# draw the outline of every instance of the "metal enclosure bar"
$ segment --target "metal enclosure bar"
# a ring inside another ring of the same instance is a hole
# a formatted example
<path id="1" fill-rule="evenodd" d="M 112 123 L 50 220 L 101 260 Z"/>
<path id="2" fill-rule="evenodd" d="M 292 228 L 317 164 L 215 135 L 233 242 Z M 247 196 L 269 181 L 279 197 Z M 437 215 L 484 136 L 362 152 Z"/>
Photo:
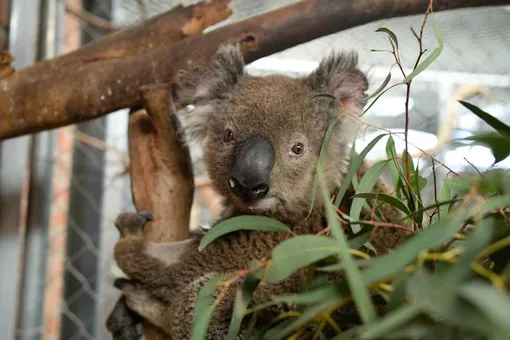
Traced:
<path id="1" fill-rule="evenodd" d="M 23 245 L 22 223 L 21 202 L 31 136 L 24 136 L 0 143 L 0 258 L 4 259 L 1 266 L 0 293 L 2 300 L 0 307 L 0 339 L 13 339 L 15 335 L 16 318 L 18 307 L 18 295 L 19 275 L 21 267 L 21 256 Z M 11 6 L 8 39 L 9 50 L 15 59 L 13 66 L 19 68 L 33 64 L 37 56 L 37 35 L 39 24 L 39 13 L 40 4 L 39 0 L 11 0 Z"/>
<path id="2" fill-rule="evenodd" d="M 16 339 L 38 339 L 43 332 L 43 311 L 46 283 L 47 256 L 50 212 L 52 197 L 52 175 L 54 164 L 55 131 L 45 131 L 32 136 L 30 151 L 30 175 L 27 214 L 27 222 L 24 237 L 21 277 L 21 286 L 19 292 L 19 304 Z M 64 7 L 62 2 L 58 0 L 42 0 L 40 7 L 40 17 L 37 60 L 53 58 L 58 55 L 60 51 L 62 26 L 63 22 Z"/>
<path id="3" fill-rule="evenodd" d="M 102 283 L 99 271 L 99 254 L 102 219 L 102 213 L 101 209 L 104 183 L 105 156 L 103 150 L 75 141 L 70 195 L 67 246 L 67 258 L 65 267 L 64 300 L 65 305 L 62 312 L 61 339 L 97 339 L 98 321 L 96 315 L 96 307 L 98 303 L 98 286 Z M 106 119 L 102 118 L 77 125 L 77 132 L 82 133 L 100 141 L 105 141 Z M 88 11 L 109 21 L 111 14 L 111 2 L 107 0 L 87 0 L 82 2 L 83 7 Z M 103 34 L 88 26 L 86 33 L 82 30 L 82 44 L 88 43 L 90 37 L 98 37 Z"/>

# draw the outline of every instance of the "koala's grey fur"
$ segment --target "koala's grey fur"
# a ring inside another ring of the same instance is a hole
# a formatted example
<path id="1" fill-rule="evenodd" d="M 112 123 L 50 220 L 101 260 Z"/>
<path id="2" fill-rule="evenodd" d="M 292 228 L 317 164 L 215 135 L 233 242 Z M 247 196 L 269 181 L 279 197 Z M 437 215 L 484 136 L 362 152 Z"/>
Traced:
<path id="1" fill-rule="evenodd" d="M 323 60 L 317 70 L 303 78 L 292 78 L 281 75 L 258 77 L 245 74 L 242 54 L 237 46 L 227 44 L 219 50 L 210 65 L 204 68 L 198 67 L 177 77 L 177 101 L 181 103 L 193 103 L 195 108 L 184 124 L 189 136 L 203 143 L 205 159 L 209 174 L 217 191 L 225 198 L 225 212 L 222 219 L 241 214 L 257 214 L 276 218 L 289 226 L 295 234 L 314 234 L 324 230 L 325 224 L 322 199 L 318 199 L 308 219 L 314 175 L 326 129 L 332 119 L 339 118 L 327 149 L 323 168 L 328 189 L 333 193 L 338 190 L 349 167 L 350 150 L 348 144 L 354 137 L 356 122 L 350 115 L 360 115 L 364 105 L 363 99 L 368 86 L 365 76 L 358 68 L 357 54 L 353 53 L 337 53 Z M 119 217 L 117 225 L 123 236 L 115 247 L 115 258 L 120 268 L 133 281 L 121 285 L 129 307 L 147 320 L 164 330 L 171 339 L 181 340 L 190 338 L 194 306 L 199 290 L 213 276 L 247 268 L 249 260 L 267 257 L 275 246 L 291 236 L 287 233 L 240 231 L 221 237 L 199 253 L 198 246 L 201 236 L 197 235 L 187 241 L 169 244 L 144 243 L 139 230 L 146 221 L 138 215 L 126 214 Z M 237 204 L 226 183 L 235 157 L 236 147 L 252 135 L 262 135 L 273 144 L 275 152 L 275 163 L 270 175 L 270 189 L 266 197 L 256 205 L 249 207 Z M 236 283 L 229 291 L 214 313 L 207 339 L 223 339 L 227 335 Z M 378 228 L 370 240 L 378 253 L 383 254 L 408 238 L 408 232 L 392 228 Z M 296 293 L 300 291 L 299 278 L 297 274 L 275 285 L 262 284 L 254 297 L 254 304 L 266 301 L 271 295 Z M 382 211 L 386 220 L 395 221 L 401 216 L 392 207 L 383 205 Z M 305 144 L 305 152 L 297 158 L 288 153 L 295 141 Z M 318 97 L 307 102 L 308 97 L 318 93 L 331 93 L 339 99 L 339 103 L 330 98 Z M 233 131 L 234 141 L 227 143 L 223 140 L 225 128 Z M 343 211 L 349 211 L 351 188 L 341 206 Z M 264 313 L 269 319 L 281 310 L 279 305 L 275 310 Z M 384 184 L 380 181 L 373 191 L 386 191 Z M 364 165 L 357 176 L 362 176 L 366 169 Z M 301 114 L 304 104 L 304 126 Z"/>

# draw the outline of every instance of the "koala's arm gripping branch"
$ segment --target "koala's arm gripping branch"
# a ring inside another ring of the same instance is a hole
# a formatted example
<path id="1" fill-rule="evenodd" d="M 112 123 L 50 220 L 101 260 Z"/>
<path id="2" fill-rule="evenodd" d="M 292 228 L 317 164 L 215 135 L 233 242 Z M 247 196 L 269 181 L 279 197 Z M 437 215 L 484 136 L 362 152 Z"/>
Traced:
<path id="1" fill-rule="evenodd" d="M 192 166 L 189 151 L 180 134 L 179 120 L 172 112 L 172 99 L 169 91 L 163 86 L 148 86 L 141 89 L 145 109 L 130 113 L 128 133 L 129 137 L 130 169 L 132 190 L 134 202 L 138 211 L 147 210 L 153 215 L 153 221 L 148 222 L 144 228 L 144 238 L 149 241 L 158 242 L 172 242 L 184 240 L 189 237 L 189 231 L 190 213 L 194 191 Z M 145 329 L 147 340 L 164 339 L 163 333 L 146 324 Z"/>
<path id="2" fill-rule="evenodd" d="M 140 34 L 123 36 L 121 31 L 98 42 L 94 49 L 89 46 L 74 53 L 20 70 L 1 80 L 0 93 L 0 140 L 89 120 L 123 108 L 140 105 L 141 98 L 135 89 L 140 85 L 171 81 L 176 71 L 197 62 L 207 62 L 218 49 L 218 45 L 228 40 L 241 43 L 246 63 L 308 41 L 346 29 L 382 19 L 424 13 L 430 0 L 304 0 L 255 17 L 224 26 L 206 34 L 180 40 L 200 32 L 206 27 L 227 17 L 231 13 L 225 6 L 226 0 L 216 0 L 209 10 L 190 14 L 184 26 L 173 26 L 174 20 L 168 20 L 170 29 L 163 34 L 156 34 L 148 23 L 143 23 L 135 30 Z M 510 0 L 448 0 L 435 2 L 434 11 L 471 7 L 504 5 L 510 4 Z M 122 48 L 109 48 L 110 44 L 119 47 L 122 39 L 131 40 L 128 54 L 123 53 Z M 159 44 L 145 45 L 144 41 L 154 34 L 160 37 Z M 140 49 L 132 46 L 146 46 Z"/>

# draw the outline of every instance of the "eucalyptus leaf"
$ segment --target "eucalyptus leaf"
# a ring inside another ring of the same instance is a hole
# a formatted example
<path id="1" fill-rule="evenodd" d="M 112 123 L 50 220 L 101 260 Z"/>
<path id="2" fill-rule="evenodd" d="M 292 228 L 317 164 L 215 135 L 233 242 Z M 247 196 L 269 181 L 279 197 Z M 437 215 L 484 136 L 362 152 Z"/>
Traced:
<path id="1" fill-rule="evenodd" d="M 339 246 L 336 240 L 326 236 L 306 235 L 301 235 L 284 241 L 275 247 L 271 254 L 272 262 L 266 272 L 266 281 L 272 283 L 278 282 L 286 278 L 299 269 L 307 266 L 315 262 L 340 252 Z"/>
<path id="2" fill-rule="evenodd" d="M 209 230 L 202 238 L 199 247 L 200 251 L 203 249 L 217 238 L 229 233 L 241 230 L 263 231 L 286 232 L 291 232 L 289 228 L 281 222 L 275 219 L 263 216 L 255 215 L 244 215 L 240 216 L 236 216 L 223 221 L 219 223 Z"/>
<path id="3" fill-rule="evenodd" d="M 379 88 L 370 95 L 364 98 L 364 101 L 368 101 L 370 99 L 380 94 L 385 88 L 391 79 L 391 71 L 390 71 Z"/>
<path id="4" fill-rule="evenodd" d="M 420 308 L 415 304 L 405 304 L 400 307 L 386 314 L 386 315 L 370 324 L 367 325 L 365 329 L 362 333 L 360 339 L 366 340 L 375 339 L 379 339 L 386 333 L 402 327 L 408 324 L 410 320 L 411 320 L 420 314 Z"/>
<path id="5" fill-rule="evenodd" d="M 321 170 L 322 172 L 322 164 L 323 164 L 326 152 L 334 127 L 338 120 L 336 119 L 330 122 L 326 131 L 324 138 L 319 155 L 318 163 L 316 169 L 312 190 L 312 196 L 311 203 L 309 211 L 307 218 L 309 217 L 312 212 L 315 205 L 316 200 L 316 196 L 319 183 L 319 179 L 318 175 Z"/>
<path id="6" fill-rule="evenodd" d="M 353 176 L 356 176 L 357 171 L 364 161 L 366 156 L 373 148 L 386 134 L 380 134 L 371 141 L 362 151 L 356 158 L 351 161 L 351 164 L 349 169 L 336 196 L 334 204 L 338 208 L 342 200 L 352 181 Z"/>
<path id="7" fill-rule="evenodd" d="M 236 293 L 233 313 L 227 336 L 227 340 L 235 340 L 238 334 L 249 303 L 253 294 L 260 283 L 260 279 L 252 275 L 248 275 L 244 281 L 242 287 Z"/>
<path id="8" fill-rule="evenodd" d="M 374 260 L 371 266 L 362 272 L 363 282 L 366 284 L 371 284 L 386 278 L 396 272 L 405 268 L 405 266 L 414 261 L 421 251 L 435 247 L 447 240 L 459 229 L 463 222 L 469 215 L 467 211 L 459 211 L 454 215 L 450 215 L 426 228 L 408 240 L 398 248 L 398 251 L 382 256 Z"/>
<path id="9" fill-rule="evenodd" d="M 378 162 L 369 168 L 365 174 L 361 179 L 358 187 L 358 191 L 363 192 L 370 192 L 378 181 L 382 173 L 388 162 L 388 160 L 384 160 Z M 351 206 L 350 214 L 349 215 L 351 219 L 356 221 L 359 220 L 363 205 L 365 202 L 365 198 L 359 197 L 353 199 Z M 351 227 L 354 232 L 358 232 L 361 228 L 358 224 L 352 223 L 351 222 Z"/>
<path id="10" fill-rule="evenodd" d="M 398 48 L 398 41 L 397 37 L 394 32 L 393 32 L 389 29 L 385 27 L 382 27 L 378 29 L 374 32 L 382 32 L 386 33 L 393 42 L 396 48 L 397 50 Z"/>
<path id="11" fill-rule="evenodd" d="M 363 193 L 358 193 L 352 196 L 354 198 L 361 198 L 379 200 L 389 204 L 407 214 L 411 214 L 411 213 L 405 203 L 400 200 L 397 198 L 384 193 L 369 193 L 365 192 Z"/>
<path id="12" fill-rule="evenodd" d="M 225 279 L 225 276 L 217 276 L 209 280 L 201 289 L 197 299 L 194 312 L 192 334 L 190 340 L 203 340 L 206 336 L 209 325 L 215 306 L 214 302 L 216 293 L 220 283 Z"/>
<path id="13" fill-rule="evenodd" d="M 376 317 L 376 312 L 369 292 L 367 288 L 363 283 L 360 271 L 357 267 L 355 262 L 350 253 L 347 239 L 343 230 L 336 216 L 336 211 L 333 205 L 329 204 L 326 204 L 326 215 L 328 223 L 341 251 L 339 251 L 345 267 L 346 279 L 348 284 L 361 319 L 366 323 L 373 321 Z M 321 176 L 320 185 L 323 197 L 326 202 L 329 194 L 322 176 Z"/>
<path id="14" fill-rule="evenodd" d="M 435 36 L 438 46 L 408 75 L 404 79 L 401 83 L 407 83 L 410 81 L 427 68 L 439 57 L 442 52 L 444 45 L 444 40 L 440 31 L 437 23 L 431 14 L 431 18 Z"/>
<path id="15" fill-rule="evenodd" d="M 342 291 L 341 287 L 334 285 L 327 286 L 321 287 L 311 291 L 292 295 L 274 296 L 273 301 L 277 303 L 296 304 L 303 304 L 307 305 L 316 304 L 326 300 L 335 300 L 340 301 L 349 297 L 348 292 Z"/>
<path id="16" fill-rule="evenodd" d="M 461 104 L 488 124 L 497 131 L 500 135 L 504 137 L 508 140 L 510 137 L 510 127 L 495 117 L 472 104 L 461 100 L 458 102 Z"/>
<path id="17" fill-rule="evenodd" d="M 488 284 L 474 281 L 476 282 L 465 283 L 460 289 L 460 293 L 464 298 L 468 300 L 481 310 L 494 325 L 500 327 L 505 330 L 506 334 L 510 334 L 510 323 L 508 319 L 510 312 L 510 297 L 508 293 L 496 290 Z"/>
<path id="18" fill-rule="evenodd" d="M 488 147 L 491 151 L 495 159 L 494 164 L 496 164 L 505 159 L 510 155 L 510 135 L 505 137 L 498 133 L 484 133 L 464 138 L 463 140 L 467 140 L 472 141 L 476 144 L 480 144 Z"/>

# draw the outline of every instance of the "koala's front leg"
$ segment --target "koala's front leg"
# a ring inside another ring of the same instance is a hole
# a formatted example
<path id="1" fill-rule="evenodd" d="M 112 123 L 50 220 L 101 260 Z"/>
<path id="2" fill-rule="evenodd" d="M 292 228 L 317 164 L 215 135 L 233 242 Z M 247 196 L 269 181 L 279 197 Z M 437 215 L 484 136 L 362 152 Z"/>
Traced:
<path id="1" fill-rule="evenodd" d="M 116 287 L 122 290 L 123 294 L 123 298 L 130 311 L 135 311 L 137 315 L 163 330 L 166 331 L 164 321 L 171 307 L 158 300 L 154 299 L 151 294 L 140 285 L 127 280 L 120 279 L 115 282 Z"/>
<path id="2" fill-rule="evenodd" d="M 112 335 L 112 338 L 116 340 L 137 340 L 141 338 L 143 334 L 140 323 L 141 319 L 140 316 L 130 309 L 127 304 L 126 297 L 121 295 L 114 308 L 108 317 L 106 323 L 107 328 Z"/>
<path id="3" fill-rule="evenodd" d="M 124 277 L 141 282 L 150 286 L 161 286 L 170 287 L 174 285 L 172 276 L 168 269 L 170 265 L 179 261 L 180 256 L 196 241 L 196 236 L 184 241 L 168 243 L 162 243 L 148 242 L 143 239 L 142 230 L 145 223 L 151 219 L 150 214 L 143 212 L 139 213 L 121 213 L 114 224 L 119 231 L 121 236 L 114 249 L 114 258 Z"/>

